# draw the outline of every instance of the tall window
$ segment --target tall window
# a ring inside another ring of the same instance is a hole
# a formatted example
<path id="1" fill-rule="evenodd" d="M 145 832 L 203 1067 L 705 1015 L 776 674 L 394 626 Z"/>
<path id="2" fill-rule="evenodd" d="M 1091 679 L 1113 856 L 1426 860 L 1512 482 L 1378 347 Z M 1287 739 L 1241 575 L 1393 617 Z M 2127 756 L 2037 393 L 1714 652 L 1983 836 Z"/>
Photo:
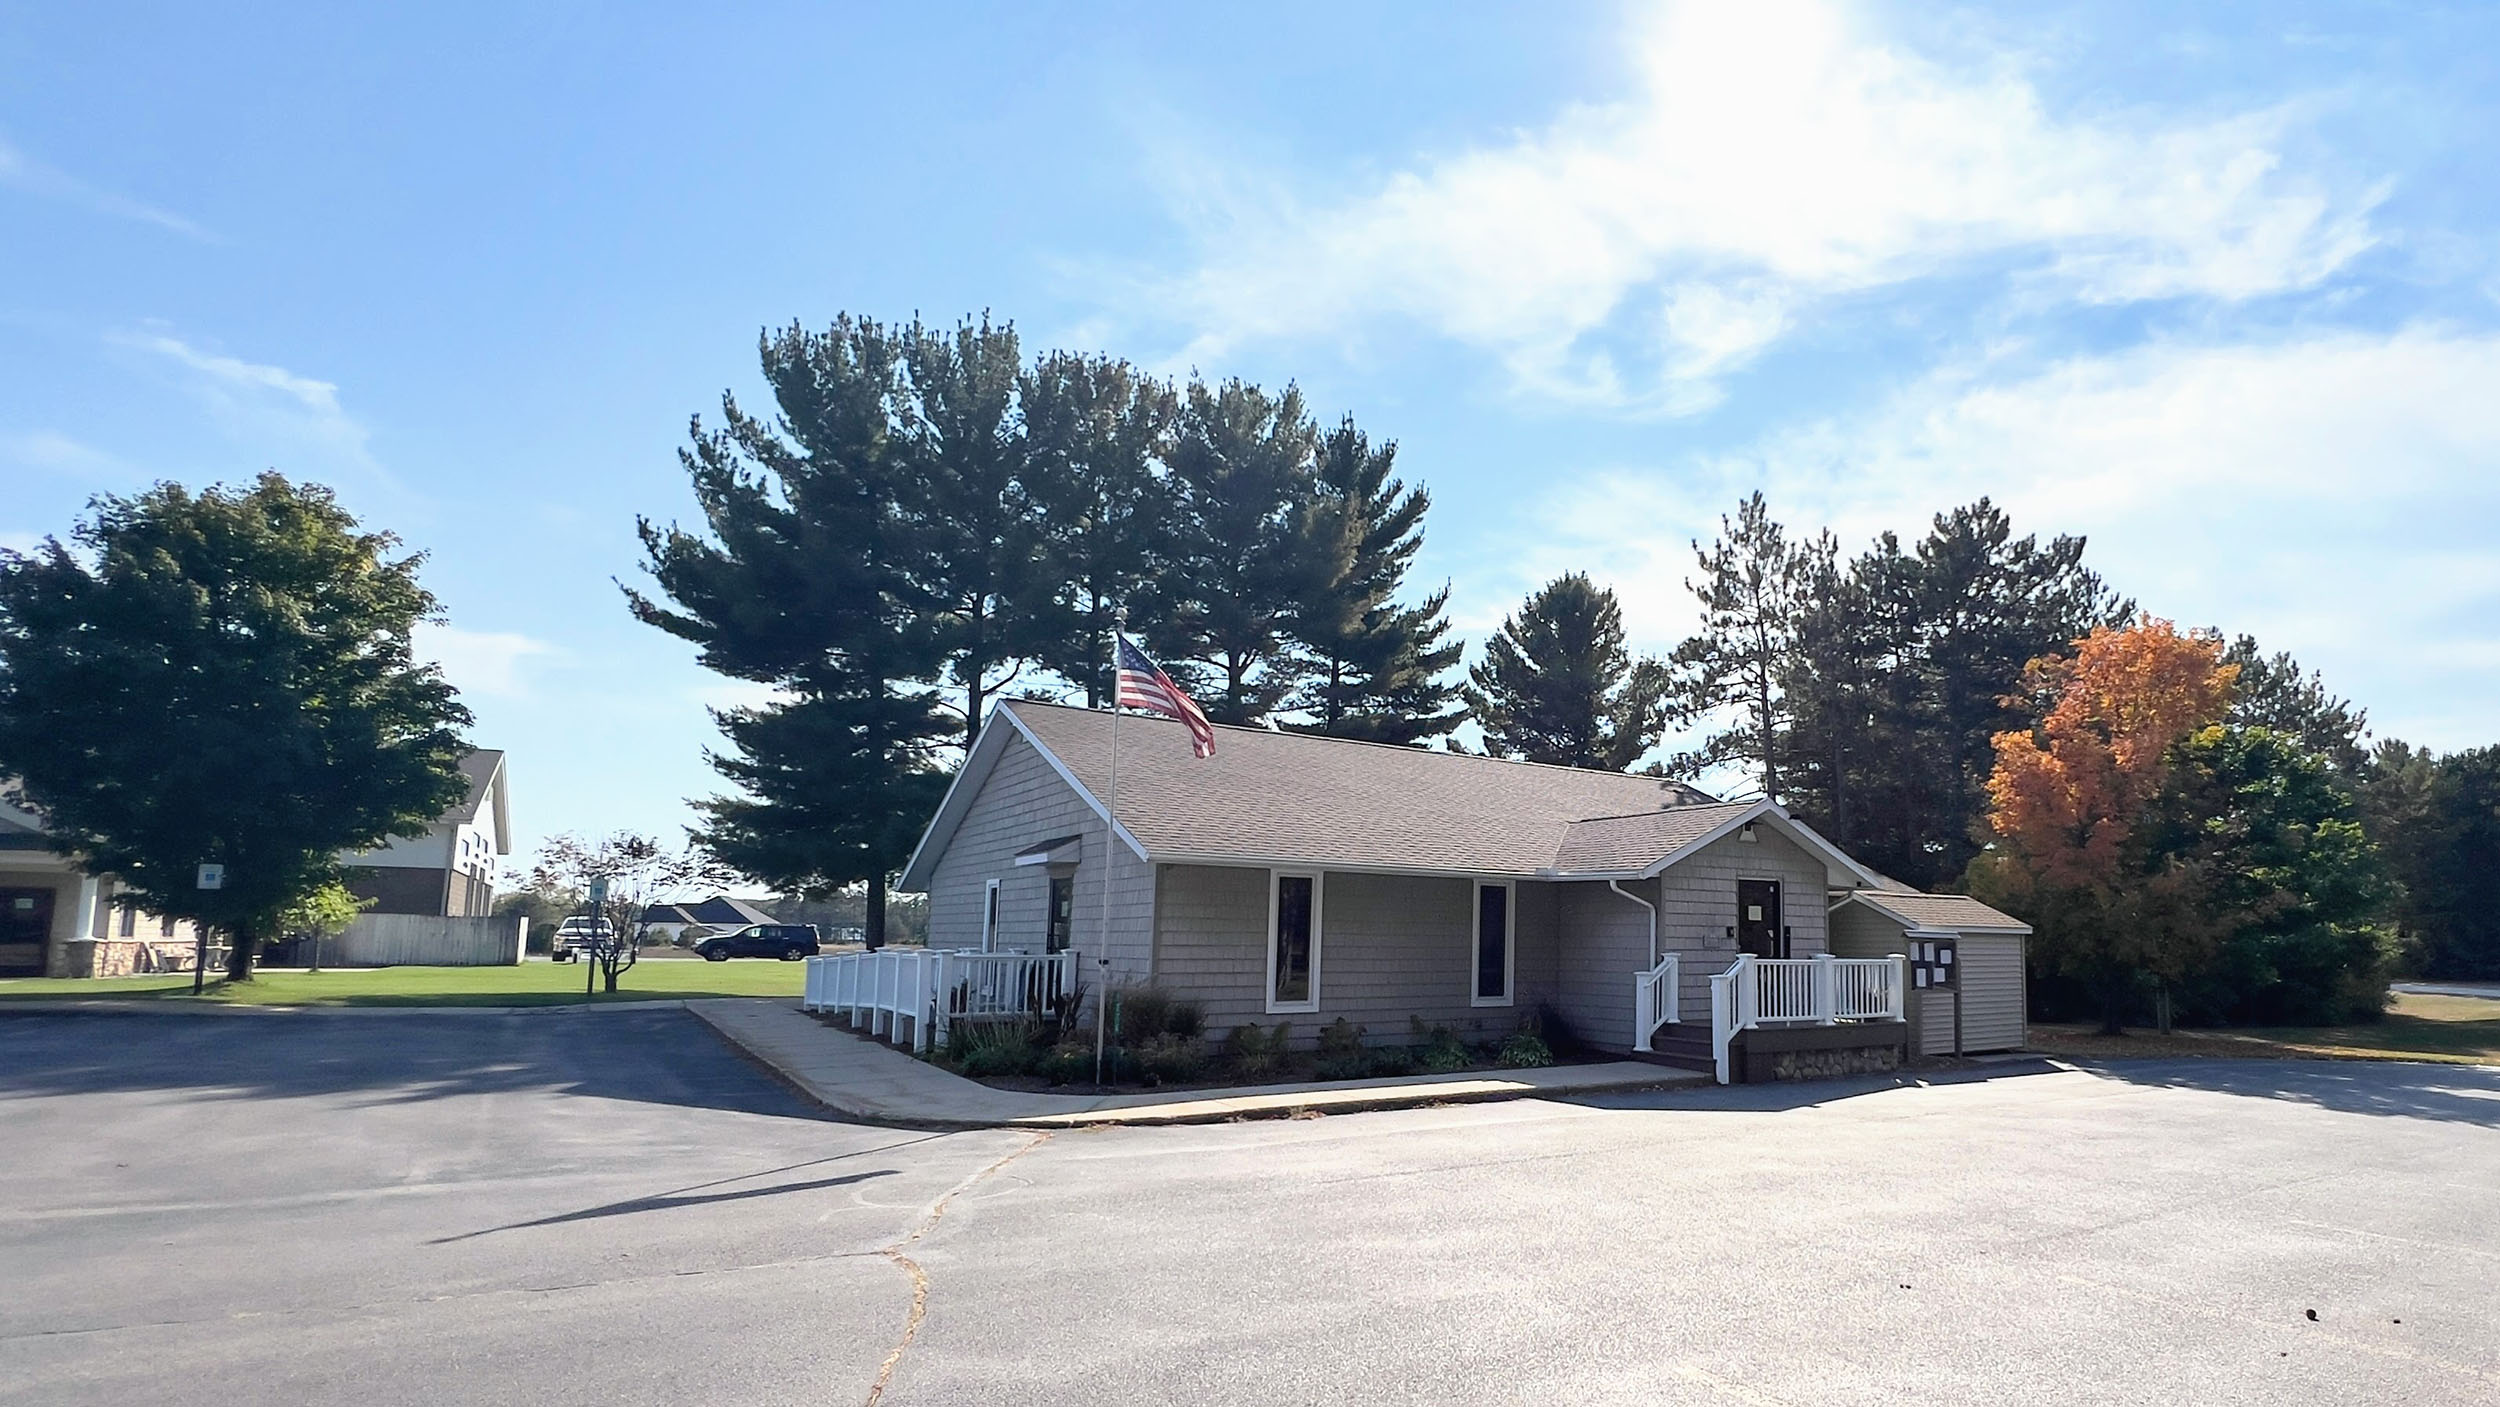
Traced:
<path id="1" fill-rule="evenodd" d="M 1072 875 L 1052 876 L 1049 882 L 1045 951 L 1054 954 L 1067 950 L 1071 943 L 1074 883 Z"/>
<path id="2" fill-rule="evenodd" d="M 1321 938 L 1321 895 L 1318 875 L 1277 873 L 1272 878 L 1268 1013 L 1317 1010 Z"/>
<path id="3" fill-rule="evenodd" d="M 1480 882 L 1475 887 L 1475 919 L 1471 1005 L 1500 1006 L 1511 1004 L 1515 948 L 1512 885 Z"/>
<path id="4" fill-rule="evenodd" d="M 118 936 L 125 938 L 135 937 L 136 928 L 137 909 L 126 905 L 120 910 Z"/>
<path id="5" fill-rule="evenodd" d="M 986 952 L 994 951 L 1000 911 L 1001 893 L 1001 882 L 995 878 L 987 882 L 981 944 L 981 951 Z"/>

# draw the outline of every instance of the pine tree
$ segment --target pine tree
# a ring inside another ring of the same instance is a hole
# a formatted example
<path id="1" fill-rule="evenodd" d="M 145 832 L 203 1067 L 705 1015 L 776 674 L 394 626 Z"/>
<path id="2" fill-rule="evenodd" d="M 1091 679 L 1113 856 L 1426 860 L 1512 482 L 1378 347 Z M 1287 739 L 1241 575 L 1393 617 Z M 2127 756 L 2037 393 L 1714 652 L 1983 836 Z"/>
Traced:
<path id="1" fill-rule="evenodd" d="M 1311 496 L 1317 431 L 1293 386 L 1275 397 L 1237 379 L 1213 388 L 1194 380 L 1186 390 L 1168 468 L 1173 510 L 1162 569 L 1146 598 L 1144 631 L 1214 722 L 1247 725 L 1261 723 L 1303 683 L 1287 633 L 1310 569 L 1304 506 Z"/>
<path id="2" fill-rule="evenodd" d="M 1688 727 L 1725 716 L 1729 722 L 1671 763 L 1671 770 L 1687 776 L 1721 765 L 1742 764 L 1758 778 L 1762 795 L 1776 802 L 1782 796 L 1780 775 L 1792 712 L 1786 684 L 1802 623 L 1817 583 L 1832 581 L 1836 546 L 1828 532 L 1807 542 L 1791 544 L 1783 527 L 1770 518 L 1764 496 L 1758 491 L 1740 503 L 1736 519 L 1722 518 L 1722 533 L 1709 549 L 1692 544 L 1702 576 L 1686 583 L 1703 608 L 1699 628 L 1671 656 L 1676 673 L 1675 717 Z"/>
<path id="3" fill-rule="evenodd" d="M 1134 606 L 1141 583 L 1154 576 L 1169 533 L 1169 495 L 1159 476 L 1178 408 L 1173 388 L 1118 360 L 1052 353 L 1038 359 L 1024 377 L 1020 394 L 1026 437 L 1027 498 L 1034 508 L 1053 590 L 1044 606 L 1052 623 L 1039 663 L 1081 690 L 1088 708 L 1105 706 L 1111 689 L 1106 643 L 1115 614 Z"/>
<path id="4" fill-rule="evenodd" d="M 1308 682 L 1288 704 L 1310 720 L 1300 728 L 1325 735 L 1414 745 L 1453 731 L 1466 716 L 1446 675 L 1463 655 L 1463 642 L 1447 641 L 1447 584 L 1412 608 L 1396 602 L 1408 570 L 1423 542 L 1422 523 L 1429 506 L 1428 493 L 1393 476 L 1395 442 L 1374 446 L 1348 417 L 1320 443 L 1312 496 L 1301 532 L 1308 569 L 1290 629 L 1303 650 Z"/>
<path id="5" fill-rule="evenodd" d="M 713 767 L 751 796 L 713 801 L 695 840 L 722 862 L 786 890 L 817 895 L 858 882 L 868 886 L 870 935 L 881 938 L 885 887 L 941 782 L 933 752 L 951 734 L 930 685 L 945 654 L 940 624 L 916 608 L 913 463 L 898 439 L 901 347 L 889 329 L 845 316 L 821 334 L 794 327 L 761 338 L 762 369 L 780 412 L 772 424 L 748 415 L 724 395 L 724 428 L 707 432 L 698 420 L 682 457 L 707 523 L 704 536 L 639 521 L 647 568 L 667 603 L 627 588 L 628 605 L 639 619 L 696 644 L 702 664 L 729 677 L 774 685 L 789 699 L 748 719 L 734 709 L 720 715 L 731 749 L 712 758 Z"/>
<path id="6" fill-rule="evenodd" d="M 910 393 L 896 400 L 899 431 L 898 509 L 903 523 L 901 568 L 911 603 L 936 632 L 944 680 L 960 699 L 963 747 L 970 750 L 990 699 L 1009 686 L 1048 648 L 1057 624 L 1029 458 L 1029 440 L 1019 412 L 1020 350 L 1012 325 L 993 326 L 986 317 L 943 334 L 916 322 L 902 336 L 902 359 Z"/>
<path id="7" fill-rule="evenodd" d="M 2242 633 L 2224 653 L 2224 661 L 2239 668 L 2231 721 L 2245 726 L 2262 727 L 2295 739 L 2309 752 L 2326 758 L 2346 782 L 2357 782 L 2369 768 L 2367 713 L 2327 690 L 2319 673 L 2303 670 L 2288 651 L 2265 656 L 2253 636 Z"/>
<path id="8" fill-rule="evenodd" d="M 1668 670 L 1659 660 L 1633 657 L 1626 646 L 1619 605 L 1611 591 L 1595 587 L 1584 573 L 1562 575 L 1529 597 L 1487 642 L 1484 659 L 1470 669 L 1469 682 L 1461 691 L 1492 755 L 1569 766 L 1626 770 L 1655 745 L 1664 727 Z"/>

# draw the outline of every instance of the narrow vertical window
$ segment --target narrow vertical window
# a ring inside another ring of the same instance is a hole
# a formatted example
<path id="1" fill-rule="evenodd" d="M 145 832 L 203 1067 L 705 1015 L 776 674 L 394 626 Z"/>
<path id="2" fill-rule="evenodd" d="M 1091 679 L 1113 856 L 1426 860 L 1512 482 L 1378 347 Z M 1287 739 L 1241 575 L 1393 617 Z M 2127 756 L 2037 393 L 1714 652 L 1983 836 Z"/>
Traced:
<path id="1" fill-rule="evenodd" d="M 1320 884 L 1316 874 L 1276 874 L 1272 882 L 1271 907 L 1270 982 L 1268 1012 L 1317 1010 L 1318 973 L 1321 939 Z"/>
<path id="2" fill-rule="evenodd" d="M 1475 913 L 1471 1004 L 1481 1006 L 1510 1005 L 1513 999 L 1512 986 L 1515 956 L 1512 887 L 1508 884 L 1479 882 L 1475 888 Z"/>
<path id="3" fill-rule="evenodd" d="M 1046 954 L 1066 951 L 1071 943 L 1074 881 L 1072 876 L 1061 875 L 1050 878 L 1045 947 Z"/>
<path id="4" fill-rule="evenodd" d="M 981 951 L 994 952 L 999 919 L 1001 885 L 998 879 L 990 879 L 987 884 L 981 942 Z"/>
<path id="5" fill-rule="evenodd" d="M 121 911 L 119 919 L 119 936 L 123 938 L 135 937 L 137 916 L 136 907 L 124 906 Z"/>

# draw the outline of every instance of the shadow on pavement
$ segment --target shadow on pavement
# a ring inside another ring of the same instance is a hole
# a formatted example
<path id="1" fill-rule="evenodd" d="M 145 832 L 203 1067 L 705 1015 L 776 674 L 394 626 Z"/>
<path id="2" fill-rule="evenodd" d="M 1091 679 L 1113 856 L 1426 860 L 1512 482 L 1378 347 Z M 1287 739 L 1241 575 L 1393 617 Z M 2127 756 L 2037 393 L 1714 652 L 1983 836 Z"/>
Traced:
<path id="1" fill-rule="evenodd" d="M 2187 1059 L 2183 1060 L 2076 1062 L 2077 1067 L 2100 1077 L 2149 1087 L 2190 1089 L 2307 1104 L 2340 1112 L 2427 1119 L 2500 1128 L 2500 1070 L 2469 1066 L 2391 1062 Z"/>
<path id="2" fill-rule="evenodd" d="M 1775 1112 L 1828 1105 L 1863 1096 L 1905 1088 L 1990 1082 L 2056 1072 L 2044 1058 L 1946 1070 L 1917 1070 L 1887 1075 L 1762 1084 L 1702 1085 L 1651 1091 L 1543 1096 L 1549 1102 L 1601 1109 L 1718 1112 Z"/>
<path id="3" fill-rule="evenodd" d="M 704 1023 L 684 1011 L 405 1014 L 379 1018 L 351 1013 L 298 1010 L 263 1014 L 29 1014 L 0 1017 L 0 1099 L 80 1094 L 171 1092 L 202 1100 L 347 1096 L 354 1104 L 379 1105 L 512 1092 L 549 1092 L 819 1121 L 827 1115 L 730 1050 Z"/>

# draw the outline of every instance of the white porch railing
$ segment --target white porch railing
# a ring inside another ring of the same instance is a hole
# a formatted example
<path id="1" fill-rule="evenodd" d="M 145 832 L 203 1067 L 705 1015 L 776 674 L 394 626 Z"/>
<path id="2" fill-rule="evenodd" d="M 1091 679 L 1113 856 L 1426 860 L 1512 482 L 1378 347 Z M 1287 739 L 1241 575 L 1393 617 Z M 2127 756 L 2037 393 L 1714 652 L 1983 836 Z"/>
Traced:
<path id="1" fill-rule="evenodd" d="M 893 948 L 807 959 L 801 1008 L 842 1013 L 852 1027 L 923 1052 L 945 1041 L 951 1021 L 1046 1014 L 1071 993 L 1077 968 L 1074 951 L 1046 955 Z"/>
<path id="2" fill-rule="evenodd" d="M 1713 1050 L 1718 1082 L 1730 1081 L 1730 1048 L 1736 1032 L 1766 1025 L 1820 1024 L 1905 1019 L 1906 959 L 1898 956 L 1866 959 L 1838 958 L 1825 954 L 1803 959 L 1763 959 L 1744 953 L 1728 969 L 1710 979 Z"/>
<path id="3" fill-rule="evenodd" d="M 1662 1025 L 1680 1022 L 1680 956 L 1669 952 L 1652 970 L 1635 974 L 1635 1052 L 1647 1053 L 1652 1050 L 1652 1037 Z"/>

